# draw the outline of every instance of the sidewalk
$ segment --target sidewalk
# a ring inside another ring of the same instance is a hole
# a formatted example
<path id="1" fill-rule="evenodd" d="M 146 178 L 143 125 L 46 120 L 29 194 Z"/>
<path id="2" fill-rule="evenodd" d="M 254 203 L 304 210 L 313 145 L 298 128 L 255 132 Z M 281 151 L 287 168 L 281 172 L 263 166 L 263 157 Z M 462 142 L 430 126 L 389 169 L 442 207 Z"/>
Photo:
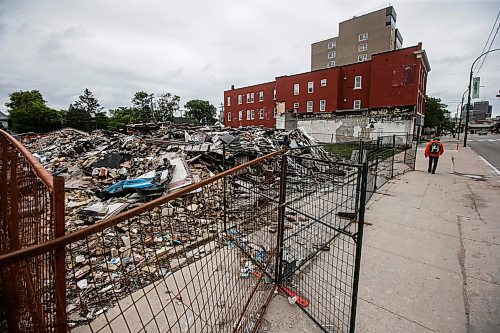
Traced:
<path id="1" fill-rule="evenodd" d="M 436 175 L 427 174 L 427 161 L 423 155 L 423 147 L 419 148 L 416 166 L 416 170 L 392 180 L 373 196 L 367 207 L 366 221 L 374 224 L 365 226 L 356 332 L 500 332 L 500 179 L 478 157 L 472 149 L 460 147 L 445 142 L 445 154 L 440 158 Z"/>

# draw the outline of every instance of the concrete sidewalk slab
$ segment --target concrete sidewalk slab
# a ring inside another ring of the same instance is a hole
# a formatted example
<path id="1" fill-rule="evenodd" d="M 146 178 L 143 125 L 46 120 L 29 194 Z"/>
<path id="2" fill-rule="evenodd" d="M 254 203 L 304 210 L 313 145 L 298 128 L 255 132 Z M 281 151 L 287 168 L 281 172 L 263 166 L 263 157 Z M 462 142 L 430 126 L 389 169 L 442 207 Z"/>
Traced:
<path id="1" fill-rule="evenodd" d="M 370 311 L 375 311 L 381 316 L 385 315 L 391 318 L 392 314 L 396 314 L 407 321 L 418 324 L 430 331 L 457 332 L 465 332 L 466 323 L 463 302 L 450 302 L 450 300 L 461 298 L 462 290 L 461 284 L 462 278 L 460 274 L 443 269 L 396 254 L 366 246 L 364 250 L 359 298 L 371 302 L 374 306 Z M 357 315 L 358 321 L 364 326 L 370 326 L 366 319 L 373 315 L 364 313 L 360 308 Z M 394 329 L 388 332 L 396 332 Z"/>
<path id="2" fill-rule="evenodd" d="M 500 194 L 500 180 L 470 148 L 449 149 L 445 142 L 445 154 L 440 158 L 436 174 L 427 174 L 427 161 L 423 155 L 423 149 L 419 149 L 416 164 L 416 170 L 390 181 L 373 196 L 367 210 L 366 221 L 374 224 L 365 228 L 359 296 L 361 300 L 357 316 L 357 329 L 361 332 L 500 332 L 500 233 L 498 201 Z"/>

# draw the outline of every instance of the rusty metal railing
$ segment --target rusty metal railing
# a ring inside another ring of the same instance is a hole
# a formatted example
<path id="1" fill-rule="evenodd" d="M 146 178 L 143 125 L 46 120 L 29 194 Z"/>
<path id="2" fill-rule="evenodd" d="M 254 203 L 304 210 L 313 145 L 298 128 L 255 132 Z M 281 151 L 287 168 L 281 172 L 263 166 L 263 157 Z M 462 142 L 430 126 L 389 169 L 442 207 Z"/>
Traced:
<path id="1" fill-rule="evenodd" d="M 64 235 L 64 179 L 60 177 L 52 177 L 34 157 L 16 140 L 6 132 L 0 130 L 0 255 L 7 255 L 56 238 Z M 31 257 L 22 262 L 1 265 L 0 276 L 1 298 L 0 315 L 11 331 L 34 331 L 57 330 L 64 331 L 65 315 L 65 285 L 64 248 Z"/>
<path id="2" fill-rule="evenodd" d="M 78 332 L 126 331 L 133 332 L 139 331 L 204 332 L 208 331 L 255 332 L 264 309 L 273 293 L 274 262 L 276 257 L 276 234 L 267 230 L 277 224 L 278 203 L 273 199 L 280 189 L 279 165 L 283 151 L 278 151 L 239 166 L 81 230 L 0 256 L 1 267 L 22 266 L 36 258 L 60 251 L 66 251 L 65 268 L 67 276 L 67 302 L 65 327 Z M 48 325 L 34 330 L 51 331 Z M 224 194 L 226 205 L 221 205 Z"/>

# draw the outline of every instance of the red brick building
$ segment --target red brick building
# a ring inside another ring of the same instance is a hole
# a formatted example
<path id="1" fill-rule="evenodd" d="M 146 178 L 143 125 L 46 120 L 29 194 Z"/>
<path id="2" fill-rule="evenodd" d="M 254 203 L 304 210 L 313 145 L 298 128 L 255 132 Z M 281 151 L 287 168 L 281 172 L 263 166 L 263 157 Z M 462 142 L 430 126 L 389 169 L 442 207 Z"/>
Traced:
<path id="1" fill-rule="evenodd" d="M 414 110 L 416 118 L 423 119 L 425 108 L 425 96 L 427 76 L 430 69 L 426 54 L 421 43 L 415 46 L 373 55 L 371 60 L 353 64 L 286 76 L 277 77 L 275 81 L 236 89 L 232 89 L 224 92 L 225 107 L 224 112 L 224 125 L 232 127 L 259 125 L 270 128 L 275 127 L 275 120 L 277 103 L 284 103 L 286 110 L 293 110 L 298 114 L 322 114 L 361 110 L 370 110 L 384 108 L 409 107 Z"/>

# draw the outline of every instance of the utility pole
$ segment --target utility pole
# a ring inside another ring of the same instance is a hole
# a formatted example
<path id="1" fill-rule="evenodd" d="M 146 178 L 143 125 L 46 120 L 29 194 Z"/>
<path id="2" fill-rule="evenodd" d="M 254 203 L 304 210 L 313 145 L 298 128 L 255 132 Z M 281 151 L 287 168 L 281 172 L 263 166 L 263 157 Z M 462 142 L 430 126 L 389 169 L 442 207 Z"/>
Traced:
<path id="1" fill-rule="evenodd" d="M 496 49 L 490 50 L 486 52 L 485 52 L 475 59 L 471 67 L 470 72 L 469 82 L 468 89 L 468 99 L 466 112 L 465 127 L 464 142 L 463 146 L 465 147 L 467 146 L 467 142 L 469 115 L 470 110 L 471 94 L 471 89 L 473 74 L 473 68 L 477 61 L 483 56 L 489 53 L 496 51 L 500 51 L 500 47 Z"/>

